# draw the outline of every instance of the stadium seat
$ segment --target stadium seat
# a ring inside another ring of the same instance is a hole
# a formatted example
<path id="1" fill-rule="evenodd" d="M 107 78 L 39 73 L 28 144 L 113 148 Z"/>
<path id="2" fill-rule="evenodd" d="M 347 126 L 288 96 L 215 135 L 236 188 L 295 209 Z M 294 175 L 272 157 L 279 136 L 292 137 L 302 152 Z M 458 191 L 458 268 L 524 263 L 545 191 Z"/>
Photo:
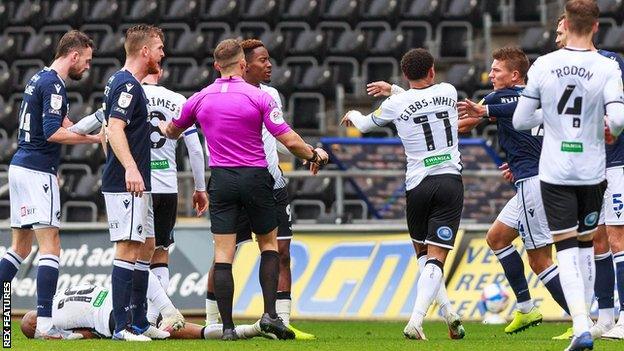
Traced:
<path id="1" fill-rule="evenodd" d="M 291 95 L 294 85 L 294 77 L 291 70 L 286 66 L 280 66 L 276 64 L 273 64 L 272 69 L 272 76 L 270 85 L 277 89 L 281 93 L 287 96 Z"/>
<path id="2" fill-rule="evenodd" d="M 317 60 L 313 57 L 288 57 L 283 61 L 283 65 L 287 67 L 291 70 L 293 77 L 293 81 L 298 90 L 319 91 L 328 94 L 333 93 L 331 86 L 331 73 L 327 67 L 319 65 Z"/>
<path id="3" fill-rule="evenodd" d="M 122 2 L 122 17 L 124 22 L 133 23 L 157 23 L 159 15 L 159 0 L 127 0 Z"/>
<path id="4" fill-rule="evenodd" d="M 287 55 L 298 56 L 305 56 L 307 55 L 316 57 L 318 59 L 322 59 L 325 52 L 325 45 L 322 32 L 318 30 L 312 30 L 308 24 L 304 22 L 283 22 L 277 25 L 276 30 L 283 35 L 285 48 L 288 48 Z"/>
<path id="5" fill-rule="evenodd" d="M 8 4 L 4 3 L 0 3 L 0 31 L 1 31 L 8 25 L 9 11 Z"/>
<path id="6" fill-rule="evenodd" d="M 440 60 L 455 61 L 467 61 L 472 60 L 473 50 L 473 26 L 468 22 L 458 22 L 451 21 L 447 22 L 441 22 L 437 28 L 438 51 Z"/>
<path id="7" fill-rule="evenodd" d="M 333 80 L 333 85 L 336 86 L 339 84 L 343 86 L 345 90 L 345 93 L 353 95 L 362 95 L 364 90 L 363 88 L 365 83 L 361 81 L 360 68 L 358 61 L 352 57 L 339 57 L 331 56 L 326 58 L 325 63 L 330 70 Z"/>
<path id="8" fill-rule="evenodd" d="M 39 32 L 41 36 L 42 35 L 46 37 L 45 42 L 47 45 L 47 38 L 49 38 L 51 42 L 49 46 L 40 48 L 43 52 L 38 55 L 46 62 L 52 62 L 54 58 L 54 54 L 57 46 L 62 36 L 73 29 L 70 25 L 63 25 L 57 24 L 59 25 L 50 25 L 42 27 Z"/>
<path id="9" fill-rule="evenodd" d="M 16 148 L 16 141 L 11 138 L 6 130 L 0 128 L 0 162 L 6 165 L 10 162 L 11 158 L 12 158 Z M 0 96 L 0 111 L 4 108 L 4 102 Z M 0 112 L 0 117 L 3 113 Z"/>
<path id="10" fill-rule="evenodd" d="M 82 12 L 81 1 L 77 0 L 57 0 L 49 3 L 49 7 L 45 21 L 48 24 L 65 24 L 74 27 L 79 26 L 83 19 Z"/>
<path id="11" fill-rule="evenodd" d="M 262 41 L 267 49 L 271 57 L 276 60 L 281 62 L 285 55 L 285 46 L 284 35 L 277 30 L 272 31 L 267 22 L 255 22 L 240 22 L 236 27 L 233 35 L 240 37 L 242 39 L 258 39 Z"/>
<path id="12" fill-rule="evenodd" d="M 172 1 L 163 1 L 161 8 L 162 14 L 161 19 L 166 22 L 172 22 L 177 21 L 189 24 L 195 24 L 199 18 L 200 8 L 199 0 L 174 0 Z"/>
<path id="13" fill-rule="evenodd" d="M 319 200 L 312 200 L 298 199 L 292 201 L 291 204 L 293 221 L 298 222 L 317 222 L 321 217 L 325 216 L 326 210 L 325 204 Z"/>
<path id="14" fill-rule="evenodd" d="M 61 221 L 66 222 L 97 222 L 97 207 L 95 203 L 87 201 L 68 201 L 63 204 L 61 212 Z"/>
<path id="15" fill-rule="evenodd" d="M 9 15 L 9 19 L 8 23 L 12 26 L 27 25 L 38 29 L 44 22 L 45 18 L 42 5 L 40 1 L 26 0 L 21 1 L 10 2 Z"/>
<path id="16" fill-rule="evenodd" d="M 198 65 L 194 59 L 190 58 L 167 58 L 163 66 L 164 72 L 163 77 L 160 83 L 175 91 L 186 90 L 196 91 L 210 83 L 211 74 L 214 70 L 211 65 Z"/>
<path id="17" fill-rule="evenodd" d="M 160 25 L 164 35 L 164 41 L 169 44 L 165 46 L 165 57 L 176 57 L 180 56 L 184 57 L 193 56 L 193 54 L 197 54 L 201 59 L 203 51 L 203 44 L 204 38 L 200 33 L 191 30 L 188 25 L 184 23 L 167 23 Z"/>
<path id="18" fill-rule="evenodd" d="M 288 102 L 289 110 L 289 115 L 291 119 L 291 125 L 296 129 L 306 129 L 312 132 L 324 133 L 326 128 L 326 105 L 324 96 L 319 93 L 306 93 L 296 92 L 291 95 Z"/>
<path id="19" fill-rule="evenodd" d="M 88 24 L 81 27 L 82 32 L 83 31 L 93 39 L 95 47 L 93 60 L 100 58 L 115 58 L 121 60 L 125 59 L 124 42 L 124 34 L 123 30 L 128 28 L 121 28 L 115 32 L 109 25 L 103 24 Z"/>
<path id="20" fill-rule="evenodd" d="M 393 25 L 395 24 L 398 17 L 398 13 L 400 8 L 400 0 L 367 0 L 363 2 L 361 10 L 361 18 L 364 20 L 383 20 L 388 22 Z"/>
<path id="21" fill-rule="evenodd" d="M 199 51 L 204 53 L 204 57 L 207 56 L 212 56 L 214 49 L 218 44 L 221 41 L 225 39 L 233 38 L 234 36 L 228 24 L 223 22 L 211 22 L 209 23 L 202 23 L 197 26 L 196 31 L 201 34 L 204 39 L 203 43 L 203 49 Z"/>
<path id="22" fill-rule="evenodd" d="M 112 25 L 117 25 L 121 19 L 121 7 L 118 0 L 97 0 L 93 1 L 89 1 L 85 2 L 84 15 L 85 13 L 85 22 L 90 24 L 99 23 L 104 23 Z"/>
<path id="23" fill-rule="evenodd" d="M 394 83 L 398 82 L 400 79 L 400 74 L 399 65 L 395 57 L 372 57 L 364 60 L 362 64 L 362 78 L 363 82 L 370 82 L 382 80 Z"/>
<path id="24" fill-rule="evenodd" d="M 9 27 L 5 29 L 2 39 L 7 42 L 4 44 L 0 44 L 0 58 L 9 61 L 22 57 L 21 55 L 30 39 L 32 37 L 38 35 L 32 27 L 26 27 L 20 26 L 18 27 Z"/>
<path id="25" fill-rule="evenodd" d="M 85 116 L 85 111 L 87 107 L 85 103 L 82 95 L 78 92 L 68 92 L 67 97 L 70 107 L 69 112 L 69 116 L 71 120 L 78 120 Z"/>
<path id="26" fill-rule="evenodd" d="M 323 2 L 321 16 L 323 20 L 328 21 L 343 21 L 347 22 L 352 25 L 354 25 L 359 17 L 359 1 L 355 0 L 327 0 Z"/>
<path id="27" fill-rule="evenodd" d="M 231 0 L 214 0 L 212 1 L 201 1 L 200 18 L 205 21 L 216 21 L 227 22 L 231 25 L 234 25 L 240 21 L 239 15 L 240 5 L 241 1 Z"/>
<path id="28" fill-rule="evenodd" d="M 423 20 L 435 25 L 439 20 L 441 8 L 441 1 L 419 0 L 403 0 L 401 6 L 400 14 L 402 18 L 409 20 Z"/>
<path id="29" fill-rule="evenodd" d="M 103 88 L 102 90 L 93 92 L 88 98 L 87 101 L 87 107 L 85 110 L 85 115 L 87 115 L 96 112 L 94 111 L 101 107 L 104 100 Z"/>
<path id="30" fill-rule="evenodd" d="M 0 220 L 9 220 L 10 218 L 10 201 L 8 200 L 0 200 Z"/>
<path id="31" fill-rule="evenodd" d="M 322 32 L 325 38 L 327 52 L 331 55 L 356 57 L 359 61 L 367 55 L 365 36 L 360 30 L 352 30 L 346 22 L 330 22 L 323 22 L 318 25 L 318 29 Z"/>
<path id="32" fill-rule="evenodd" d="M 541 11 L 547 9 L 541 9 L 541 0 L 513 0 L 513 7 L 514 21 L 522 23 L 532 23 L 536 24 L 540 22 L 541 18 Z"/>
<path id="33" fill-rule="evenodd" d="M 387 22 L 379 21 L 372 21 L 368 22 L 359 22 L 355 29 L 361 31 L 365 37 L 366 46 L 368 49 L 368 53 L 377 56 L 394 56 L 401 55 L 402 53 L 404 38 L 403 34 L 398 31 L 393 31 Z"/>
<path id="34" fill-rule="evenodd" d="M 403 44 L 404 44 L 402 51 L 406 53 L 409 49 L 416 48 L 426 48 L 432 51 L 433 47 L 432 30 L 431 26 L 428 22 L 420 21 L 401 21 L 397 27 L 397 31 L 404 36 Z"/>
<path id="35" fill-rule="evenodd" d="M 445 81 L 454 86 L 458 90 L 464 91 L 466 96 L 472 95 L 477 86 L 478 81 L 477 80 L 480 72 L 476 65 L 470 63 L 468 64 L 456 64 L 452 65 L 446 73 Z"/>
<path id="36" fill-rule="evenodd" d="M 555 45 L 553 36 L 551 31 L 542 27 L 529 27 L 524 33 L 520 39 L 519 44 L 525 53 L 530 54 L 543 54 L 552 51 Z"/>
<path id="37" fill-rule="evenodd" d="M 368 218 L 368 206 L 363 200 L 355 199 L 349 200 L 343 200 L 343 212 L 344 214 L 342 223 L 349 222 L 356 220 L 363 220 Z M 331 207 L 330 216 L 337 216 L 337 202 L 334 202 Z"/>
<path id="38" fill-rule="evenodd" d="M 602 47 L 602 43 L 607 33 L 611 28 L 616 27 L 617 27 L 617 25 L 616 21 L 612 18 L 600 18 L 599 20 L 599 24 L 598 31 L 594 36 L 594 45 L 599 48 Z"/>
<path id="39" fill-rule="evenodd" d="M 5 101 L 4 113 L 0 114 L 0 127 L 6 130 L 10 134 L 16 131 L 18 127 L 19 123 L 19 112 L 21 103 L 23 99 L 22 93 L 17 93 L 10 95 L 9 99 Z"/>
<path id="40" fill-rule="evenodd" d="M 0 60 L 12 61 L 17 55 L 17 48 L 16 50 L 17 42 L 17 38 L 10 34 L 4 33 L 0 35 Z"/>
<path id="41" fill-rule="evenodd" d="M 602 40 L 601 48 L 604 49 L 617 52 L 624 52 L 624 25 L 610 28 L 606 34 L 603 41 Z"/>
<path id="42" fill-rule="evenodd" d="M 240 17 L 244 20 L 261 21 L 265 21 L 271 24 L 276 24 L 279 18 L 280 7 L 278 1 L 272 0 L 246 0 L 242 3 L 244 3 L 241 15 Z"/>
<path id="43" fill-rule="evenodd" d="M 27 59 L 23 60 L 18 60 L 14 61 L 11 67 L 11 73 L 13 77 L 12 86 L 12 91 L 15 92 L 23 93 L 26 85 L 33 76 L 45 66 L 44 62 L 41 60 L 36 60 Z"/>
<path id="44" fill-rule="evenodd" d="M 94 86 L 93 87 L 92 92 L 103 92 L 107 83 L 108 79 L 118 70 L 122 67 L 122 66 L 119 60 L 115 58 L 103 58 L 95 57 L 92 61 L 91 67 L 89 71 L 90 77 L 92 76 Z"/>
<path id="45" fill-rule="evenodd" d="M 624 2 L 621 0 L 596 0 L 599 7 L 601 16 L 614 18 L 618 22 L 622 20 L 624 16 Z"/>
<path id="46" fill-rule="evenodd" d="M 0 97 L 3 95 L 8 97 L 9 91 L 10 93 L 11 83 L 11 74 L 8 66 L 6 62 L 0 60 Z"/>
<path id="47" fill-rule="evenodd" d="M 317 0 L 283 0 L 283 7 L 281 11 L 280 20 L 293 21 L 305 21 L 311 25 L 315 25 L 319 18 L 321 5 L 320 6 L 321 1 Z"/>

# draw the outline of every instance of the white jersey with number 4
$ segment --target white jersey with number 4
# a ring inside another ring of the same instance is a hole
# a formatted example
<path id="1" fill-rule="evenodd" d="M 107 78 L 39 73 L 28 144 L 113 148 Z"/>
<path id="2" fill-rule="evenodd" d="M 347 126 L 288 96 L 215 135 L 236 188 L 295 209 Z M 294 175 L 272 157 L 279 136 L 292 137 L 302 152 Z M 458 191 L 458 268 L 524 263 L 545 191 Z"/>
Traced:
<path id="1" fill-rule="evenodd" d="M 440 83 L 421 89 L 411 89 L 391 96 L 383 102 L 379 108 L 370 115 L 374 123 L 380 126 L 393 122 L 404 147 L 407 159 L 406 190 L 414 189 L 426 176 L 444 174 L 460 174 L 462 168 L 458 146 L 458 115 L 456 106 L 457 98 L 457 91 L 453 86 L 447 83 Z"/>
<path id="2" fill-rule="evenodd" d="M 109 327 L 109 321 L 112 308 L 112 300 L 109 290 L 102 287 L 91 285 L 81 285 L 79 286 L 73 286 L 64 291 L 58 291 L 54 297 L 52 315 L 53 325 L 61 329 L 67 330 L 76 329 L 90 329 L 105 337 L 112 337 Z"/>
<path id="3" fill-rule="evenodd" d="M 593 51 L 564 48 L 538 58 L 528 72 L 528 84 L 521 96 L 540 101 L 544 120 L 544 136 L 539 168 L 539 176 L 542 181 L 553 184 L 572 185 L 596 185 L 605 179 L 605 161 L 604 118 L 606 105 L 621 100 L 622 90 L 620 70 L 616 62 Z"/>
<path id="4" fill-rule="evenodd" d="M 177 180 L 176 150 L 177 144 L 177 140 L 167 139 L 160 131 L 157 124 L 161 121 L 169 122 L 179 117 L 182 106 L 187 100 L 184 96 L 158 85 L 143 84 L 143 86 L 148 102 L 148 108 L 149 118 L 152 125 L 152 130 L 150 135 L 151 147 L 151 179 L 152 193 L 178 193 Z M 197 132 L 196 127 L 192 126 L 184 132 L 183 137 Z"/>

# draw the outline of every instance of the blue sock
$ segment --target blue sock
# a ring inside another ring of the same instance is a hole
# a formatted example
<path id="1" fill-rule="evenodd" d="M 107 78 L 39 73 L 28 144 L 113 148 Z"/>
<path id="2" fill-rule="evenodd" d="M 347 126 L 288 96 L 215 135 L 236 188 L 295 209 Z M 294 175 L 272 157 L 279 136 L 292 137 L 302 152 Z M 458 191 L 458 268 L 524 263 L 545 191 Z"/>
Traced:
<path id="1" fill-rule="evenodd" d="M 611 251 L 604 254 L 595 255 L 596 273 L 596 277 L 600 277 L 600 279 L 596 279 L 594 285 L 595 295 L 598 301 L 598 305 L 599 309 L 614 309 L 614 297 L 615 273 Z"/>
<path id="2" fill-rule="evenodd" d="M 8 249 L 3 257 L 0 261 L 0 282 L 8 281 L 12 281 L 15 276 L 16 275 L 23 260 L 17 253 L 11 249 Z"/>
<path id="3" fill-rule="evenodd" d="M 53 299 L 56 289 L 59 273 L 59 260 L 58 256 L 49 254 L 39 256 L 39 262 L 37 274 L 37 317 L 52 317 L 52 305 Z"/>
<path id="4" fill-rule="evenodd" d="M 147 298 L 146 298 L 149 276 L 149 262 L 137 261 L 134 267 L 134 270 L 132 282 L 132 294 L 130 303 L 132 314 L 132 326 L 140 328 L 138 329 L 143 330 L 150 326 L 146 317 L 147 303 Z"/>
<path id="5" fill-rule="evenodd" d="M 518 303 L 525 302 L 531 300 L 528 284 L 524 272 L 524 265 L 520 255 L 513 245 L 510 245 L 502 249 L 494 251 L 494 252 L 503 268 L 506 277 L 516 297 Z"/>
<path id="6" fill-rule="evenodd" d="M 620 307 L 620 316 L 624 310 L 624 251 L 621 252 L 617 253 L 613 256 L 613 261 L 615 262 L 616 266 L 615 270 L 617 279 L 617 288 L 619 297 Z"/>
<path id="7" fill-rule="evenodd" d="M 553 298 L 569 316 L 569 310 L 565 298 L 559 277 L 558 265 L 553 264 L 549 267 L 537 275 L 545 286 Z"/>
<path id="8" fill-rule="evenodd" d="M 115 333 L 119 332 L 125 329 L 128 323 L 128 316 L 133 279 L 134 263 L 118 259 L 115 259 L 113 263 L 112 278 L 113 315 L 115 322 Z"/>

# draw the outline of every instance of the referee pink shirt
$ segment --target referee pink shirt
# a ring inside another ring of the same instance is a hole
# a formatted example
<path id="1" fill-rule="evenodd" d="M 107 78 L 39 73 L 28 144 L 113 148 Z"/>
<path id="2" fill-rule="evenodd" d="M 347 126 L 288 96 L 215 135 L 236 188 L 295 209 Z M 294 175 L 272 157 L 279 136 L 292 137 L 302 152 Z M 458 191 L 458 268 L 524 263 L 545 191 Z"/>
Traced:
<path id="1" fill-rule="evenodd" d="M 185 130 L 197 121 L 200 125 L 207 142 L 210 155 L 209 167 L 268 167 L 265 155 L 262 138 L 262 129 L 263 123 L 272 135 L 276 137 L 292 130 L 284 120 L 282 112 L 273 99 L 269 94 L 252 85 L 247 83 L 240 76 L 231 78 L 219 78 L 215 82 L 189 98 L 182 108 L 180 117 L 172 122 L 176 127 Z"/>

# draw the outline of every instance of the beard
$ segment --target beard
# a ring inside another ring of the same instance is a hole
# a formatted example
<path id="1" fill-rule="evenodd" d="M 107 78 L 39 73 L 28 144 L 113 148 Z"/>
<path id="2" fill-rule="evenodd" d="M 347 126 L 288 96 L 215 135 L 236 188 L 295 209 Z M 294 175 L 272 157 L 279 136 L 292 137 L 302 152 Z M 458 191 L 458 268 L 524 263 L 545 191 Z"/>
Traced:
<path id="1" fill-rule="evenodd" d="M 150 60 L 147 65 L 147 73 L 150 74 L 158 74 L 160 71 L 159 63 L 150 59 Z"/>
<path id="2" fill-rule="evenodd" d="M 77 81 L 81 79 L 82 79 L 84 71 L 84 70 L 79 69 L 74 66 L 72 68 L 71 66 L 68 72 L 68 77 L 72 79 Z"/>

